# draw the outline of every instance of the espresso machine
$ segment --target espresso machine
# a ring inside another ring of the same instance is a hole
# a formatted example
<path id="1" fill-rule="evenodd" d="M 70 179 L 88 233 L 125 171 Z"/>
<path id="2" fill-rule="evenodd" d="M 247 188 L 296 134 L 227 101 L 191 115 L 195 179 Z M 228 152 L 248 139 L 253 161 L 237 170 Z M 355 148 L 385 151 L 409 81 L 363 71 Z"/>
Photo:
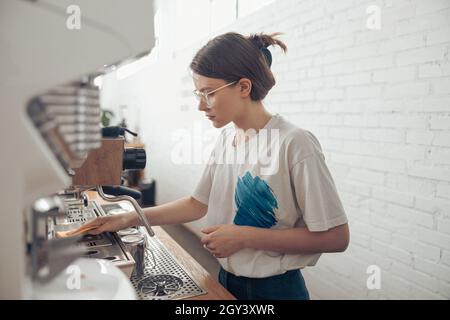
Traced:
<path id="1" fill-rule="evenodd" d="M 153 0 L 135 0 L 132 5 L 122 0 L 5 0 L 0 2 L 0 64 L 2 72 L 0 87 L 1 106 L 0 127 L 2 131 L 1 148 L 2 207 L 0 217 L 0 250 L 2 258 L 0 273 L 0 299 L 33 299 L 40 289 L 45 290 L 45 284 L 50 283 L 80 256 L 99 255 L 117 265 L 125 274 L 129 274 L 136 263 L 117 235 L 102 234 L 98 237 L 77 236 L 64 238 L 55 237 L 56 233 L 104 214 L 101 207 L 86 198 L 86 190 L 95 189 L 106 202 L 128 200 L 140 216 L 149 235 L 154 234 L 133 197 L 120 190 L 102 187 L 119 186 L 124 159 L 134 158 L 137 163 L 142 160 L 142 151 L 125 151 L 122 136 L 104 137 L 100 127 L 101 104 L 99 88 L 93 79 L 149 53 L 154 45 Z M 97 156 L 108 154 L 100 168 L 115 167 L 103 176 L 99 169 L 94 169 Z M 88 279 L 97 269 L 88 261 L 82 275 Z M 102 270 L 96 280 L 100 281 L 106 276 Z M 107 195 L 115 192 L 121 195 L 112 197 Z"/>

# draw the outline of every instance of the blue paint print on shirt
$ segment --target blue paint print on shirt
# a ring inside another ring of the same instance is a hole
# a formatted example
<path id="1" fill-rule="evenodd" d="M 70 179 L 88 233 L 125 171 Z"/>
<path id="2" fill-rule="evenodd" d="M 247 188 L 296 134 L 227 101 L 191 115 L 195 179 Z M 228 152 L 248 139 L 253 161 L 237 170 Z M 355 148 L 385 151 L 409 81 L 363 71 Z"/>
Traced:
<path id="1" fill-rule="evenodd" d="M 265 228 L 269 228 L 276 224 L 276 219 L 274 209 L 278 208 L 277 200 L 272 190 L 266 182 L 257 176 L 254 179 L 248 170 L 242 178 L 238 177 L 238 179 L 235 194 L 235 199 L 237 210 L 234 220 L 234 224 Z"/>

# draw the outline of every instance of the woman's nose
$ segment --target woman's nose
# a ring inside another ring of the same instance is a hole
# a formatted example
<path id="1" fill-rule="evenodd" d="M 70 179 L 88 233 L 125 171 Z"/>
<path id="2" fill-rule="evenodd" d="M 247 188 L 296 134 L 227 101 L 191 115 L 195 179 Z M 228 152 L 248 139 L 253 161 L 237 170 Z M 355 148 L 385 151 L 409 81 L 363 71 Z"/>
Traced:
<path id="1" fill-rule="evenodd" d="M 201 111 L 205 111 L 209 109 L 206 103 L 202 98 L 199 102 L 198 106 L 198 110 Z"/>

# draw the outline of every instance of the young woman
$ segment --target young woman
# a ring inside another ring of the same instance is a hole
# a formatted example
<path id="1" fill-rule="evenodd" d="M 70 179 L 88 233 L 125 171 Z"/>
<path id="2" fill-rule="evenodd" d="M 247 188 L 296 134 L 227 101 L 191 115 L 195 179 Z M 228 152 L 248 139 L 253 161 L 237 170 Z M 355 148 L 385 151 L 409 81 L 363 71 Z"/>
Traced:
<path id="1" fill-rule="evenodd" d="M 287 121 L 280 114 L 272 115 L 266 110 L 262 101 L 276 82 L 270 68 L 273 59 L 267 46 L 279 46 L 286 52 L 286 45 L 276 38 L 277 34 L 270 35 L 262 34 L 245 37 L 236 33 L 226 33 L 211 40 L 197 52 L 190 65 L 193 72 L 194 93 L 199 99 L 199 110 L 204 112 L 215 128 L 221 128 L 232 122 L 234 126 L 223 129 L 201 178 L 192 195 L 166 204 L 145 209 L 144 211 L 152 225 L 176 224 L 192 221 L 206 216 L 207 227 L 203 229 L 202 244 L 217 258 L 221 265 L 219 280 L 237 299 L 309 299 L 309 294 L 300 271 L 303 267 L 315 265 L 322 252 L 343 252 L 349 244 L 349 231 L 345 213 L 323 155 L 319 142 L 312 133 L 299 128 Z M 125 214 L 98 218 L 88 224 L 98 227 L 90 232 L 96 234 L 107 231 L 115 231 L 140 224 L 136 213 Z"/>

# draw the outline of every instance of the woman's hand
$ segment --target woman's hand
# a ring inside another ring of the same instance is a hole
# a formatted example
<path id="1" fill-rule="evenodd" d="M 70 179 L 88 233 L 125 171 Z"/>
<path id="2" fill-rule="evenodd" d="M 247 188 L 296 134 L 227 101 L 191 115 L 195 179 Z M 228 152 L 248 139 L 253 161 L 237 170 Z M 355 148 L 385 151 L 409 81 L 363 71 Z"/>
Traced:
<path id="1" fill-rule="evenodd" d="M 217 225 L 205 228 L 201 230 L 205 235 L 201 237 L 201 241 L 206 249 L 208 249 L 215 257 L 220 258 L 224 258 L 229 256 L 244 248 L 245 246 L 245 227 L 232 224 L 224 224 L 222 225 Z"/>
<path id="2" fill-rule="evenodd" d="M 132 222 L 134 219 L 134 213 L 126 213 L 122 214 L 113 215 L 109 216 L 99 217 L 83 225 L 83 227 L 89 228 L 92 227 L 95 228 L 88 231 L 89 234 L 96 235 L 105 232 L 115 232 L 132 226 Z"/>

